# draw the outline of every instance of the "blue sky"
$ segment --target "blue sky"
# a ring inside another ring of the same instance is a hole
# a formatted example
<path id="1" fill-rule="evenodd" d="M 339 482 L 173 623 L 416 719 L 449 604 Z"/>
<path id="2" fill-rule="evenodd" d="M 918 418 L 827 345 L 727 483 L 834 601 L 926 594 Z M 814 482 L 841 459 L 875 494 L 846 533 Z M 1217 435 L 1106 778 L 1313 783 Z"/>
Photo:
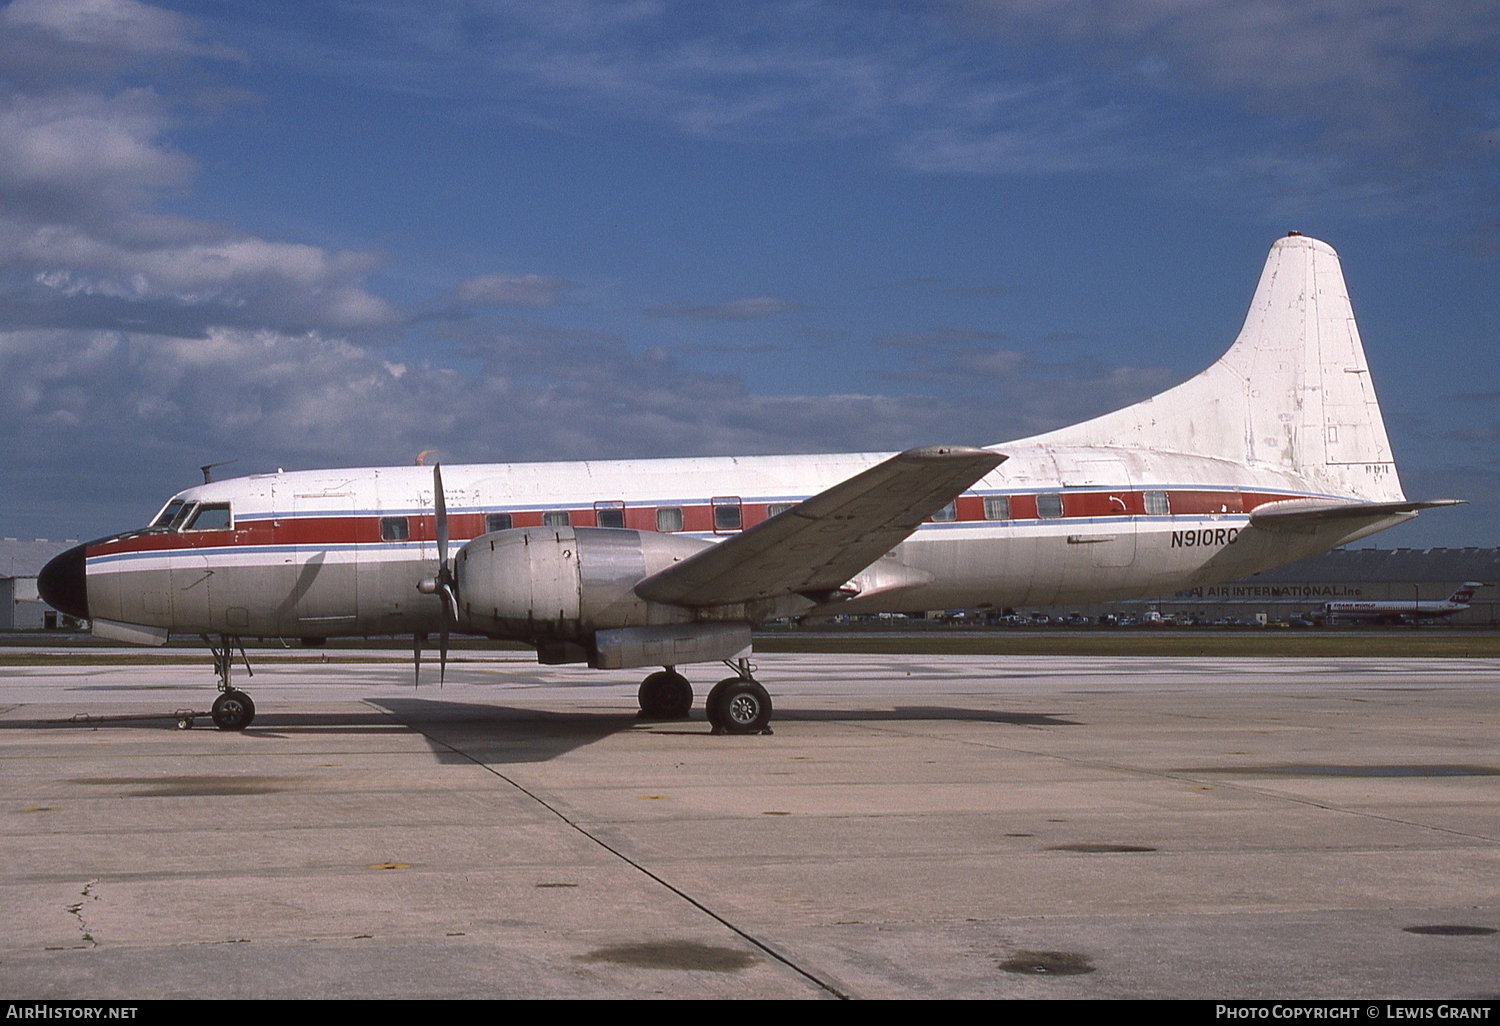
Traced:
<path id="1" fill-rule="evenodd" d="M 0 14 L 0 531 L 9 536 L 89 537 L 141 522 L 208 461 L 238 457 L 231 472 L 404 462 L 432 447 L 448 462 L 897 448 L 943 441 L 986 444 L 1062 425 L 1145 397 L 1202 369 L 1234 339 L 1270 242 L 1294 228 L 1339 248 L 1407 494 L 1472 501 L 1377 537 L 1383 545 L 1500 545 L 1500 350 L 1494 332 L 1500 296 L 1500 12 L 1491 2 L 1339 3 L 1316 0 L 978 0 L 919 3 L 138 3 L 131 0 L 14 0 Z"/>

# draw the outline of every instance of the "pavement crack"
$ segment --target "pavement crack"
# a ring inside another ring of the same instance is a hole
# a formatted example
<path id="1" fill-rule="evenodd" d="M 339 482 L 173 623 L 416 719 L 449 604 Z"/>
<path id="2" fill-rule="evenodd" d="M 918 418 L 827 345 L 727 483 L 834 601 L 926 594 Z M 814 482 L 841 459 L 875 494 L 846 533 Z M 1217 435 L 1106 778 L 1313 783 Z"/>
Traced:
<path id="1" fill-rule="evenodd" d="M 90 932 L 84 911 L 89 901 L 99 901 L 99 896 L 93 889 L 101 882 L 97 877 L 87 882 L 80 893 L 84 900 L 64 907 L 66 911 L 75 918 L 85 947 L 92 949 L 99 947 L 98 943 Z"/>
<path id="2" fill-rule="evenodd" d="M 795 961 L 788 955 L 734 923 L 699 900 L 581 825 L 542 797 L 490 765 L 415 725 L 401 721 L 410 729 L 422 735 L 432 744 L 441 747 L 498 778 L 543 808 L 596 845 L 711 918 L 749 944 L 810 982 L 831 996 L 843 1000 L 848 1000 L 850 995 Z"/>

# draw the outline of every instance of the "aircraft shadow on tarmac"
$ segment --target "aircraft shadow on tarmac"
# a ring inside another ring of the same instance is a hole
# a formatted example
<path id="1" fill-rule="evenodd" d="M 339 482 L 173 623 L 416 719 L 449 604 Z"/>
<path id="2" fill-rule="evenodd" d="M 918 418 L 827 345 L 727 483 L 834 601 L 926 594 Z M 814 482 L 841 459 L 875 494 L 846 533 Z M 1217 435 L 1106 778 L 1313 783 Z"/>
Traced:
<path id="1" fill-rule="evenodd" d="M 641 721 L 632 713 L 573 712 L 565 713 L 528 708 L 419 699 L 366 699 L 369 705 L 384 710 L 408 728 L 420 732 L 428 739 L 439 762 L 523 763 L 547 761 L 619 732 L 631 730 Z"/>
<path id="2" fill-rule="evenodd" d="M 338 713 L 262 712 L 257 714 L 253 727 L 242 733 L 246 737 L 285 736 L 277 734 L 278 729 L 294 730 L 299 733 L 404 732 L 407 728 L 384 713 L 372 711 L 367 713 Z M 172 725 L 180 717 L 174 712 L 161 711 L 153 713 L 127 714 L 78 714 L 74 716 L 42 719 L 26 718 L 0 720 L 0 730 L 93 729 L 158 731 L 176 728 Z M 195 729 L 199 732 L 217 733 L 206 710 L 195 710 Z"/>
<path id="3" fill-rule="evenodd" d="M 633 713 L 566 712 L 419 699 L 383 698 L 366 701 L 428 737 L 440 762 L 522 763 L 546 761 L 619 732 L 640 729 L 711 740 L 708 726 L 699 713 L 687 720 L 644 721 Z M 1051 714 L 930 706 L 905 706 L 883 710 L 791 709 L 777 713 L 776 722 L 884 722 L 961 721 L 1019 726 L 1074 726 L 1079 722 Z M 711 738 L 716 742 L 732 742 L 732 738 Z"/>
<path id="4" fill-rule="evenodd" d="M 525 763 L 547 761 L 622 731 L 642 730 L 729 744 L 736 739 L 712 737 L 699 709 L 690 720 L 644 721 L 632 711 L 609 712 L 587 711 L 563 712 L 530 708 L 413 698 L 366 699 L 370 712 L 260 711 L 251 727 L 235 735 L 250 741 L 317 734 L 348 735 L 403 733 L 411 729 L 426 736 L 439 762 Z M 1076 721 L 1055 714 L 923 705 L 878 709 L 786 709 L 777 713 L 777 723 L 913 723 L 923 721 L 952 721 L 1038 727 L 1081 725 Z M 173 728 L 175 716 L 163 713 L 85 714 L 65 718 L 0 720 L 0 730 L 77 729 L 155 732 Z M 216 734 L 205 715 L 194 724 L 199 733 Z"/>

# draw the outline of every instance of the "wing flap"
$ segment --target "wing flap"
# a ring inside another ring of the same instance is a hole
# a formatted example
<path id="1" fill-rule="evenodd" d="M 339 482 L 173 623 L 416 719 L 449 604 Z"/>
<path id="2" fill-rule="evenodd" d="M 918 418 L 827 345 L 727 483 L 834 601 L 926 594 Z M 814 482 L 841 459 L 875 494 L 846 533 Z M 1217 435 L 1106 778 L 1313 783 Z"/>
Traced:
<path id="1" fill-rule="evenodd" d="M 691 606 L 723 605 L 792 594 L 823 595 L 833 592 L 910 535 L 926 519 L 1006 459 L 1001 453 L 966 447 L 927 447 L 903 452 L 779 514 L 636 585 L 635 594 L 649 601 Z"/>
<path id="2" fill-rule="evenodd" d="M 1290 499 L 1257 506 L 1250 514 L 1250 523 L 1254 526 L 1267 529 L 1282 527 L 1304 527 L 1327 521 L 1356 519 L 1375 519 L 1380 517 L 1414 513 L 1420 510 L 1462 504 L 1465 500 L 1443 499 L 1416 501 L 1366 502 L 1313 499 Z"/>

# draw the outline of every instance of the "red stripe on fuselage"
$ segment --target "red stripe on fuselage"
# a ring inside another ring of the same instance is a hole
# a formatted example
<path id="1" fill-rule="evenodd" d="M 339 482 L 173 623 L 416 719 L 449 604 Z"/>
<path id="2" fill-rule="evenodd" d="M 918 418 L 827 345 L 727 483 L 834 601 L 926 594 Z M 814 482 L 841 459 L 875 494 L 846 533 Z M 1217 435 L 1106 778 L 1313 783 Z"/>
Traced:
<path id="1" fill-rule="evenodd" d="M 378 511 L 359 515 L 290 517 L 244 521 L 231 530 L 129 534 L 88 547 L 88 557 L 127 553 L 276 545 L 319 546 L 381 543 L 381 520 L 392 515 Z M 1288 495 L 1219 490 L 1166 490 L 1171 515 L 1245 514 L 1263 504 L 1293 497 Z M 1144 516 L 1143 490 L 1107 490 L 1061 491 L 1063 519 Z M 684 532 L 708 533 L 714 530 L 713 505 L 703 503 L 625 507 L 625 528 L 654 532 L 657 509 L 681 509 Z M 449 516 L 449 535 L 457 545 L 486 533 L 486 513 L 454 513 Z M 1006 523 L 985 520 L 982 496 L 964 495 L 956 499 L 957 522 Z M 435 541 L 435 518 L 430 514 L 406 515 L 409 542 Z M 1009 495 L 1010 521 L 1037 520 L 1036 493 Z M 742 526 L 748 528 L 766 519 L 766 503 L 745 503 L 741 505 Z M 543 524 L 541 510 L 510 511 L 512 527 L 534 527 Z M 571 526 L 597 526 L 595 506 L 567 510 Z"/>

